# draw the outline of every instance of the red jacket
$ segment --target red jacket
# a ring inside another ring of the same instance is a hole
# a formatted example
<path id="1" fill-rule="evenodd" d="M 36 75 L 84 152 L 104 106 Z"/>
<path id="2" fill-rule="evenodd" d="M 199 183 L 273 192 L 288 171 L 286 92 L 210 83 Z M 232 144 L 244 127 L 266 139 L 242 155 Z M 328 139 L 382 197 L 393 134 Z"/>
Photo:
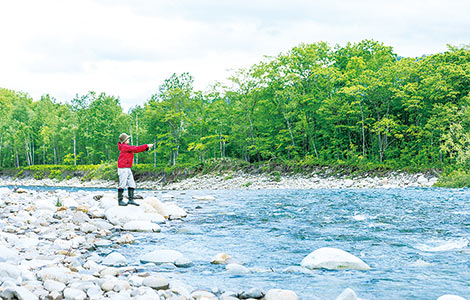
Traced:
<path id="1" fill-rule="evenodd" d="M 130 146 L 132 145 L 118 143 L 118 148 L 120 152 L 120 154 L 118 160 L 118 168 L 131 168 L 133 163 L 134 153 L 144 152 L 144 151 L 148 150 L 148 148 L 147 144 L 142 145 L 138 146 Z"/>

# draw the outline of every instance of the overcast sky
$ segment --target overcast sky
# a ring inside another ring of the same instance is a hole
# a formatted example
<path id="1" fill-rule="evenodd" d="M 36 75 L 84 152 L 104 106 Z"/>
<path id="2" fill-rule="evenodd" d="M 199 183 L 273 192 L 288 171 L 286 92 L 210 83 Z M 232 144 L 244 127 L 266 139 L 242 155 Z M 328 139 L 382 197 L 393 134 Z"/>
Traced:
<path id="1" fill-rule="evenodd" d="M 165 80 L 173 73 L 188 72 L 194 77 L 196 90 L 203 90 L 216 81 L 223 81 L 236 69 L 249 66 L 260 61 L 264 55 L 274 56 L 301 43 L 327 42 L 332 46 L 371 38 L 392 47 L 398 55 L 411 57 L 444 52 L 449 44 L 457 46 L 470 43 L 470 0 L 328 0 L 324 1 L 310 0 L 263 1 L 249 0 L 226 1 L 222 0 L 89 0 L 72 1 L 66 0 L 0 0 L 0 87 L 25 92 L 38 101 L 43 94 L 49 94 L 60 102 L 69 102 L 76 94 L 83 95 L 89 91 L 102 92 L 119 97 L 125 111 L 136 105 L 143 105 Z"/>

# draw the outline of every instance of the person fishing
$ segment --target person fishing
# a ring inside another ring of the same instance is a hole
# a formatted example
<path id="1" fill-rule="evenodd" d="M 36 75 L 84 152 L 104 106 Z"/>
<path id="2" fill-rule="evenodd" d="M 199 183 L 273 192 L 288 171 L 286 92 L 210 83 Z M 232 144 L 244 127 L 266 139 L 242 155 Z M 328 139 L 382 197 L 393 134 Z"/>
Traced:
<path id="1" fill-rule="evenodd" d="M 134 153 L 137 153 L 146 151 L 153 147 L 153 144 L 144 144 L 139 146 L 135 146 L 129 145 L 130 136 L 123 132 L 119 137 L 118 148 L 120 152 L 118 160 L 118 174 L 119 178 L 118 195 L 118 206 L 126 206 L 129 204 L 139 206 L 139 204 L 134 201 L 134 192 L 136 185 L 131 168 L 133 163 Z M 123 194 L 126 187 L 128 188 L 128 201 L 127 203 L 123 201 Z"/>

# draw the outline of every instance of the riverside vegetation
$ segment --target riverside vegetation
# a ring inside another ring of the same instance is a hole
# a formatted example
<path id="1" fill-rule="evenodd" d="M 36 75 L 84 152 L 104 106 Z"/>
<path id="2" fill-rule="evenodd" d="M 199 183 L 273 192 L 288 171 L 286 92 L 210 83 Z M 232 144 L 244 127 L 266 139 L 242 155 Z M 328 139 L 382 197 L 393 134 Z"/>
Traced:
<path id="1" fill-rule="evenodd" d="M 33 172 L 36 177 L 67 177 L 83 173 L 87 176 L 106 176 L 107 166 L 117 158 L 117 138 L 122 131 L 132 135 L 132 144 L 154 143 L 158 146 L 151 153 L 136 155 L 137 173 L 146 175 L 162 171 L 176 177 L 181 176 L 177 170 L 197 170 L 208 165 L 211 159 L 231 158 L 251 164 L 250 168 L 261 168 L 273 161 L 286 166 L 289 172 L 296 169 L 328 166 L 331 171 L 345 168 L 354 172 L 358 170 L 427 172 L 431 169 L 443 174 L 441 184 L 447 186 L 469 186 L 470 180 L 466 170 L 469 166 L 470 116 L 470 51 L 468 46 L 450 47 L 445 52 L 416 58 L 398 57 L 393 48 L 376 41 L 366 40 L 360 42 L 331 46 L 326 43 L 302 44 L 276 56 L 266 58 L 251 67 L 235 71 L 228 84 L 216 83 L 204 91 L 194 90 L 192 77 L 189 73 L 173 74 L 145 102 L 124 113 L 118 96 L 92 92 L 59 102 L 47 93 L 35 102 L 27 93 L 0 88 L 0 169 L 16 168 L 14 176 Z M 64 165 L 68 167 L 40 167 L 36 165 Z"/>

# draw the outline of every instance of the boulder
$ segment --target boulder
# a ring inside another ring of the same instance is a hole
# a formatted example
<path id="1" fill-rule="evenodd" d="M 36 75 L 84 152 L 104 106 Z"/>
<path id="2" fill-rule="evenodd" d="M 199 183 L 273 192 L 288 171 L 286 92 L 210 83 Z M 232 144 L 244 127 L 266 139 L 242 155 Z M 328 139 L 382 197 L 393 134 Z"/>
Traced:
<path id="1" fill-rule="evenodd" d="M 135 220 L 137 221 L 131 221 L 124 224 L 123 229 L 128 231 L 145 232 L 160 232 L 161 230 L 160 226 L 154 223 L 147 221 L 139 221 Z"/>
<path id="2" fill-rule="evenodd" d="M 105 216 L 112 224 L 117 225 L 122 225 L 127 223 L 131 221 L 143 221 L 143 220 L 152 222 L 156 223 L 160 223 L 162 217 L 157 214 L 149 214 L 144 212 L 140 207 L 130 206 L 116 206 L 110 208 L 105 211 Z"/>
<path id="3" fill-rule="evenodd" d="M 173 250 L 168 250 L 164 249 L 162 250 L 156 250 L 148 253 L 144 255 L 140 258 L 141 263 L 152 263 L 157 264 L 172 263 L 174 264 L 176 260 L 177 260 L 185 256 L 181 253 L 177 251 Z"/>
<path id="4" fill-rule="evenodd" d="M 31 300 L 37 300 L 40 298 L 39 297 L 35 295 L 27 289 L 25 287 L 19 286 L 15 286 L 13 287 L 9 287 L 4 290 L 0 294 L 0 298 L 5 299 L 12 299 Z"/>
<path id="5" fill-rule="evenodd" d="M 241 275 L 245 274 L 250 273 L 249 269 L 239 264 L 233 263 L 226 265 L 226 269 L 229 273 L 237 275 Z"/>
<path id="6" fill-rule="evenodd" d="M 347 288 L 335 299 L 338 300 L 359 300 L 359 299 L 353 290 L 349 288 Z"/>
<path id="7" fill-rule="evenodd" d="M 65 299 L 82 300 L 86 299 L 87 295 L 82 291 L 78 289 L 70 288 L 66 288 L 63 293 L 64 293 L 64 297 Z"/>
<path id="8" fill-rule="evenodd" d="M 168 279 L 162 276 L 158 276 L 154 275 L 155 276 L 150 276 L 143 279 L 142 284 L 144 286 L 146 286 L 156 290 L 165 290 L 169 288 L 169 283 Z"/>
<path id="9" fill-rule="evenodd" d="M 306 268 L 311 269 L 322 269 L 337 270 L 346 269 L 365 270 L 369 270 L 370 268 L 367 264 L 357 257 L 340 249 L 326 247 L 315 250 L 302 260 L 301 265 Z"/>
<path id="10" fill-rule="evenodd" d="M 9 248 L 2 245 L 0 245 L 0 262 L 9 262 L 16 261 L 19 259 L 19 255 L 17 251 L 14 250 Z"/>
<path id="11" fill-rule="evenodd" d="M 126 258 L 121 254 L 117 252 L 113 252 L 108 255 L 105 258 L 102 262 L 103 265 L 118 267 L 121 266 L 125 266 L 128 264 Z"/>
<path id="12" fill-rule="evenodd" d="M 205 291 L 194 291 L 190 296 L 192 297 L 189 299 L 200 300 L 218 300 L 217 296 L 209 292 Z"/>
<path id="13" fill-rule="evenodd" d="M 292 290 L 274 289 L 270 289 L 266 294 L 264 298 L 266 300 L 298 300 L 298 297 L 295 292 L 291 291 Z"/>
<path id="14" fill-rule="evenodd" d="M 58 281 L 52 280 L 46 280 L 44 283 L 44 287 L 47 291 L 52 292 L 54 291 L 61 292 L 65 289 L 66 285 L 63 283 Z"/>
<path id="15" fill-rule="evenodd" d="M 212 264 L 227 264 L 231 262 L 233 262 L 233 258 L 229 255 L 225 253 L 218 253 L 211 261 Z"/>
<path id="16" fill-rule="evenodd" d="M 16 266 L 8 263 L 2 262 L 0 264 L 0 280 L 5 280 L 8 278 L 9 278 L 15 281 L 21 276 L 21 272 L 19 268 Z"/>

